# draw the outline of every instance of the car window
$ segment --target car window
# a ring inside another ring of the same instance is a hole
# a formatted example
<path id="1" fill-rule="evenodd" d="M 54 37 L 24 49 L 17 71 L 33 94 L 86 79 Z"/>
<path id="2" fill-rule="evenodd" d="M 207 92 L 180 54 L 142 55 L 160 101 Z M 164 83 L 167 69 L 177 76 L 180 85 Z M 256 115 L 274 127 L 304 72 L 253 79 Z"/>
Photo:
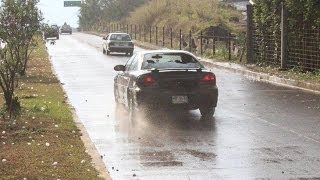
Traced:
<path id="1" fill-rule="evenodd" d="M 129 71 L 129 68 L 132 63 L 133 59 L 138 55 L 134 54 L 127 62 L 125 66 L 125 71 Z"/>
<path id="2" fill-rule="evenodd" d="M 169 68 L 203 68 L 203 66 L 192 56 L 188 54 L 184 53 L 148 53 L 150 54 L 145 54 L 142 66 L 142 69 L 150 69 L 154 68 L 158 69 Z"/>
<path id="3" fill-rule="evenodd" d="M 110 40 L 123 41 L 131 41 L 131 39 L 129 35 L 127 34 L 113 34 L 110 36 Z"/>
<path id="4" fill-rule="evenodd" d="M 139 60 L 139 56 L 135 56 L 133 59 L 131 64 L 129 68 L 129 71 L 134 71 L 138 70 Z"/>

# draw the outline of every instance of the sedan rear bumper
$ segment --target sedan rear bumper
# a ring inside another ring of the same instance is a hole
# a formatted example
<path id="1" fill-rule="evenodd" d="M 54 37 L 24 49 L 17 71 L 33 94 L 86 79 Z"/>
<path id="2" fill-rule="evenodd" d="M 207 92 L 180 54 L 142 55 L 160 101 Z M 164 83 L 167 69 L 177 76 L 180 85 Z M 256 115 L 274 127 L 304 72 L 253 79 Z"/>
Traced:
<path id="1" fill-rule="evenodd" d="M 135 92 L 136 103 L 140 106 L 140 105 L 145 106 L 149 108 L 173 109 L 177 108 L 178 109 L 185 109 L 190 110 L 197 109 L 201 107 L 216 107 L 218 99 L 218 89 L 215 85 L 215 87 L 211 87 L 207 89 L 196 89 L 191 92 L 181 91 L 159 90 L 158 89 L 140 90 Z M 181 103 L 181 104 L 173 102 L 173 96 L 180 96 L 187 97 L 187 103 Z"/>
<path id="2" fill-rule="evenodd" d="M 132 52 L 134 49 L 134 47 L 110 47 L 107 49 L 111 52 Z"/>

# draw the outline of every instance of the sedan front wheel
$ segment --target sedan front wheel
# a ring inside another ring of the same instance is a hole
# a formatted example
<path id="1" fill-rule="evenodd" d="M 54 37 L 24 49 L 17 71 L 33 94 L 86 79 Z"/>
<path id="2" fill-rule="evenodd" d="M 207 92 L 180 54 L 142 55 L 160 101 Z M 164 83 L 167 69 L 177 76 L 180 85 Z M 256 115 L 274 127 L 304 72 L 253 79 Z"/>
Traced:
<path id="1" fill-rule="evenodd" d="M 202 116 L 202 118 L 207 119 L 208 119 L 212 118 L 215 112 L 215 107 L 203 107 L 199 109 Z"/>

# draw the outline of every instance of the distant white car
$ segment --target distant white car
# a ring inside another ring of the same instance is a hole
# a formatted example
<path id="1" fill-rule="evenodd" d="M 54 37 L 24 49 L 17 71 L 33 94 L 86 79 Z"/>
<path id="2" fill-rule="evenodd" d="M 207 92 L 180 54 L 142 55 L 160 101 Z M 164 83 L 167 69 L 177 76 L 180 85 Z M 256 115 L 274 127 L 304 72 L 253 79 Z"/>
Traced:
<path id="1" fill-rule="evenodd" d="M 134 44 L 131 39 L 130 35 L 126 33 L 110 33 L 105 37 L 103 37 L 104 42 L 103 43 L 103 53 L 109 55 L 110 55 L 111 52 L 122 52 L 127 54 L 125 55 L 129 55 L 132 56 L 133 54 L 134 48 Z"/>

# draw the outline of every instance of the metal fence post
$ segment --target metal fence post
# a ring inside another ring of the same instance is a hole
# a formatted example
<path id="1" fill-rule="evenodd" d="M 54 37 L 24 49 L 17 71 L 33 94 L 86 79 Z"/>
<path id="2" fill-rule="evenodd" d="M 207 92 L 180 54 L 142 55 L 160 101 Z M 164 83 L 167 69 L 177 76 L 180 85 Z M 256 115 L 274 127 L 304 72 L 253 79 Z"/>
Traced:
<path id="1" fill-rule="evenodd" d="M 146 26 L 144 26 L 144 42 L 146 42 L 146 37 L 147 33 Z"/>
<path id="2" fill-rule="evenodd" d="M 158 27 L 156 25 L 156 45 L 158 45 Z"/>
<path id="3" fill-rule="evenodd" d="M 283 69 L 287 68 L 288 50 L 288 23 L 287 10 L 284 3 L 282 1 L 282 7 L 281 24 L 281 69 Z"/>
<path id="4" fill-rule="evenodd" d="M 189 52 L 192 52 L 192 39 L 191 41 L 192 37 L 192 33 L 190 29 L 189 36 Z"/>
<path id="5" fill-rule="evenodd" d="M 253 27 L 254 23 L 253 22 L 253 6 L 249 4 L 248 6 L 247 4 L 247 45 L 246 43 L 247 49 L 247 63 L 253 63 L 255 62 L 254 58 L 254 54 L 253 39 L 254 38 L 253 35 L 254 30 Z"/>
<path id="6" fill-rule="evenodd" d="M 136 39 L 137 31 L 137 27 L 135 23 L 134 28 L 134 37 L 135 41 L 137 38 Z"/>
<path id="7" fill-rule="evenodd" d="M 231 61 L 231 34 L 229 31 L 228 36 L 228 60 Z"/>
<path id="8" fill-rule="evenodd" d="M 216 45 L 215 47 L 216 41 L 215 37 L 213 37 L 212 42 L 213 40 L 212 52 L 214 56 L 216 52 Z"/>
<path id="9" fill-rule="evenodd" d="M 171 44 L 171 48 L 173 48 L 173 35 L 172 28 L 170 28 L 170 39 L 171 43 L 170 41 Z"/>
<path id="10" fill-rule="evenodd" d="M 200 39 L 200 54 L 202 57 L 203 53 L 203 33 L 201 30 Z"/>
<path id="11" fill-rule="evenodd" d="M 149 34 L 150 32 L 150 40 L 149 38 L 151 44 L 152 42 L 152 26 L 150 26 L 149 32 L 150 30 Z"/>
<path id="12" fill-rule="evenodd" d="M 165 44 L 165 27 L 163 25 L 162 36 L 162 45 L 164 48 Z"/>
<path id="13" fill-rule="evenodd" d="M 182 50 L 182 31 L 180 28 L 179 33 L 179 49 Z"/>

